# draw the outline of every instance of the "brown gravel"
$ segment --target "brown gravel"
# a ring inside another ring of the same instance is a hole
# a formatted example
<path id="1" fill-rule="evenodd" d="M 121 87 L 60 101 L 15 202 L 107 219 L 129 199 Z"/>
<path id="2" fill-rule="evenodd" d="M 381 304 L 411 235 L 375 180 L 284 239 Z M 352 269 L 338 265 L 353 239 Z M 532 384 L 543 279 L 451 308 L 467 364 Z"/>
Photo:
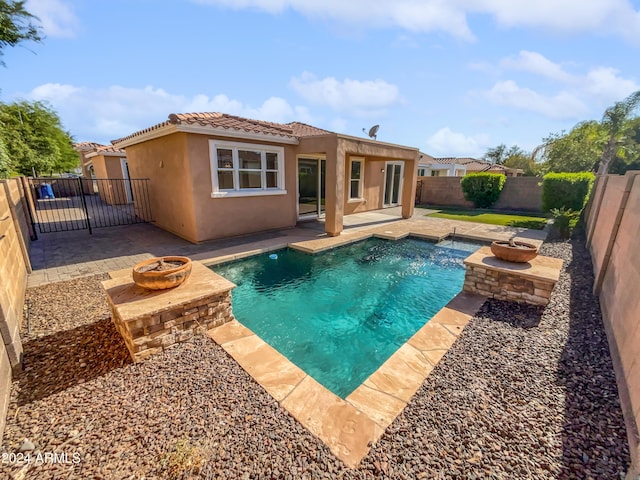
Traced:
<path id="1" fill-rule="evenodd" d="M 573 478 L 616 479 L 625 469 L 629 453 L 614 378 L 597 302 L 590 292 L 593 279 L 589 259 L 580 241 L 544 244 L 541 253 L 565 259 L 565 269 L 546 310 L 488 300 L 401 415 L 394 422 L 356 470 L 349 470 L 320 442 L 290 416 L 215 343 L 201 336 L 137 365 L 129 362 L 125 346 L 108 319 L 106 304 L 97 276 L 30 289 L 32 335 L 25 336 L 26 371 L 14 382 L 2 452 L 17 452 L 26 437 L 34 444 L 37 452 L 67 453 L 69 464 L 0 467 L 20 479 L 87 478 L 121 479 L 144 478 L 297 479 L 432 478 Z"/>

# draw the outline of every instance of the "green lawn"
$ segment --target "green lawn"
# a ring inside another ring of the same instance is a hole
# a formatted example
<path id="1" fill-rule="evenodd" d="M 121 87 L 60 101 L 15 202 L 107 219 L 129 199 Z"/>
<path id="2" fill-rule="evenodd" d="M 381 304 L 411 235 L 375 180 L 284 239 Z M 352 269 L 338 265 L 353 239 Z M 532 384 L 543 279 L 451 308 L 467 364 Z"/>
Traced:
<path id="1" fill-rule="evenodd" d="M 518 213 L 512 213 L 498 212 L 490 210 L 476 209 L 447 209 L 439 209 L 439 212 L 425 215 L 433 217 L 489 224 L 536 229 L 540 230 L 544 228 L 548 219 L 544 214 L 529 213 L 525 215 Z"/>

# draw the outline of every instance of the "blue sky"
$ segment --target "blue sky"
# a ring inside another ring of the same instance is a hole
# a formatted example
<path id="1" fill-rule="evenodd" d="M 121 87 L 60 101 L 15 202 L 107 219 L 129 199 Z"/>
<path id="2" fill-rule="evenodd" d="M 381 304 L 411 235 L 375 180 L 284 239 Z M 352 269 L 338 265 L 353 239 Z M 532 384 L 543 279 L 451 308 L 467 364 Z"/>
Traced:
<path id="1" fill-rule="evenodd" d="M 165 120 L 169 113 L 216 111 L 276 122 L 300 121 L 349 135 L 364 136 L 363 129 L 379 123 L 378 140 L 417 147 L 434 156 L 482 156 L 488 148 L 503 143 L 531 150 L 552 132 L 567 130 L 580 121 L 600 118 L 604 109 L 640 87 L 640 0 L 333 0 L 28 0 L 27 9 L 39 17 L 46 37 L 44 42 L 5 50 L 6 68 L 0 68 L 0 101 L 23 99 L 49 101 L 76 140 L 104 143 Z"/>

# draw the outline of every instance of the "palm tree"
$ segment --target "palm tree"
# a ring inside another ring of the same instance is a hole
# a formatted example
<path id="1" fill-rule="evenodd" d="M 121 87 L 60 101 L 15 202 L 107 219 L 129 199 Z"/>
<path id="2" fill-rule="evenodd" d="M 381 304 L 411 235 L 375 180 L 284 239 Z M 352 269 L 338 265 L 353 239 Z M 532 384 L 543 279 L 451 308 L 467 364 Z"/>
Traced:
<path id="1" fill-rule="evenodd" d="M 608 140 L 603 150 L 598 171 L 598 175 L 603 175 L 607 174 L 611 163 L 617 154 L 619 146 L 624 140 L 625 127 L 628 123 L 630 116 L 637 107 L 640 106 L 640 90 L 633 93 L 623 100 L 614 104 L 604 112 L 601 124 L 608 133 Z"/>

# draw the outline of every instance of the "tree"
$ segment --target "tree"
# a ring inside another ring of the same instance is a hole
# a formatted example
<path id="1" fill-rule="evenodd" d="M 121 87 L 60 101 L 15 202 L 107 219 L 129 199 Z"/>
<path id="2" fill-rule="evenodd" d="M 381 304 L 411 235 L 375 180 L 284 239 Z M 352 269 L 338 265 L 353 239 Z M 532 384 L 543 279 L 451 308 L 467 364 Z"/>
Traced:
<path id="1" fill-rule="evenodd" d="M 505 144 L 501 144 L 495 147 L 487 149 L 487 152 L 483 155 L 482 159 L 489 162 L 493 164 L 501 164 L 505 161 L 506 157 L 507 148 Z"/>
<path id="2" fill-rule="evenodd" d="M 522 152 L 509 156 L 505 161 L 503 165 L 508 168 L 518 169 L 522 170 L 525 176 L 533 176 L 537 175 L 538 170 L 537 166 L 528 153 L 522 151 Z"/>
<path id="3" fill-rule="evenodd" d="M 550 134 L 549 137 L 543 139 L 544 143 L 534 150 L 530 158 L 534 159 L 541 154 L 543 162 L 540 166 L 541 173 L 554 172 L 577 172 L 594 170 L 602 151 L 603 146 L 606 139 L 606 134 L 598 121 L 587 121 L 578 124 L 568 133 L 563 132 Z"/>
<path id="4" fill-rule="evenodd" d="M 24 1 L 0 0 L 0 57 L 2 57 L 4 47 L 13 47 L 24 41 L 31 41 L 40 42 L 42 39 L 39 28 L 31 22 L 38 19 L 24 8 Z M 4 62 L 0 59 L 0 65 L 5 66 Z"/>
<path id="5" fill-rule="evenodd" d="M 73 148 L 70 134 L 63 129 L 61 122 L 56 112 L 42 102 L 32 102 L 22 101 L 10 104 L 0 103 L 0 137 L 4 143 L 10 161 L 9 170 L 25 175 L 70 171 L 78 165 L 79 157 Z"/>
<path id="6" fill-rule="evenodd" d="M 623 100 L 618 102 L 605 110 L 601 123 L 602 126 L 608 134 L 608 138 L 601 155 L 598 173 L 600 175 L 604 175 L 608 173 L 610 164 L 614 160 L 625 141 L 625 137 L 629 124 L 630 116 L 640 104 L 640 90 L 633 93 Z"/>

